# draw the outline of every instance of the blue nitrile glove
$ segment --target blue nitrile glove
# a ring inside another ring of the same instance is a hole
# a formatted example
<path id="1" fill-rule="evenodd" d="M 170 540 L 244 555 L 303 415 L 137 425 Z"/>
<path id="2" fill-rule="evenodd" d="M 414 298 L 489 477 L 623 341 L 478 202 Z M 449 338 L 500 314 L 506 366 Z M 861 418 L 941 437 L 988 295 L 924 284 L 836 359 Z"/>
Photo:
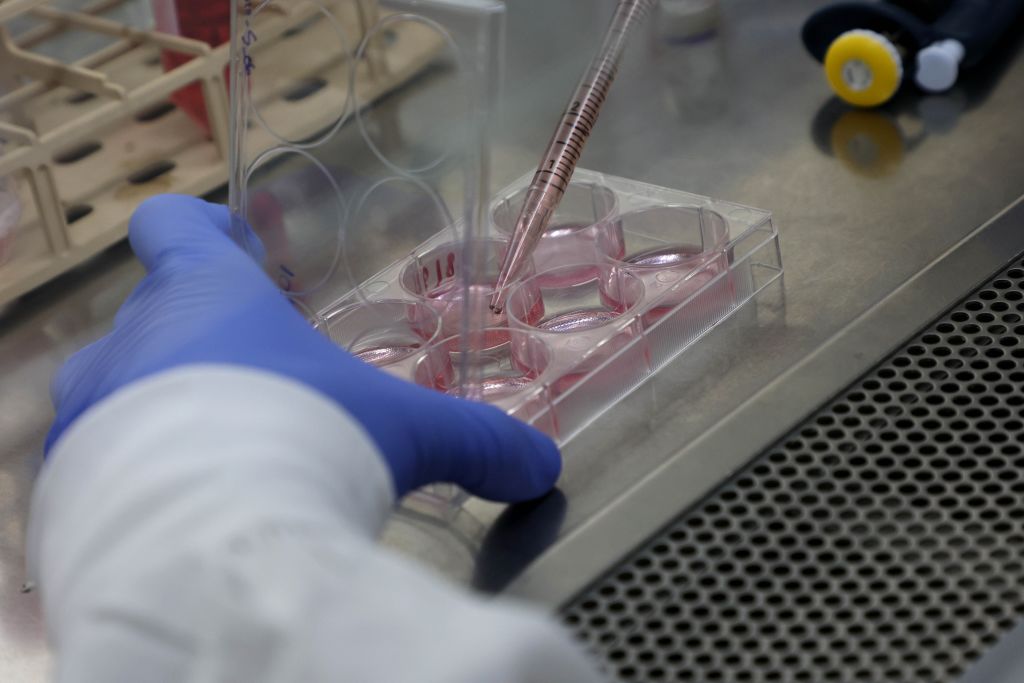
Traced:
<path id="1" fill-rule="evenodd" d="M 170 368 L 197 363 L 226 363 L 263 369 L 300 381 L 334 400 L 365 428 L 384 456 L 399 495 L 431 482 L 455 482 L 476 495 L 509 502 L 534 498 L 552 488 L 561 467 L 560 455 L 551 439 L 490 406 L 452 398 L 400 380 L 354 358 L 309 326 L 260 268 L 230 238 L 228 209 L 191 197 L 167 195 L 149 199 L 138 208 L 130 223 L 130 244 L 149 272 L 117 313 L 112 333 L 74 355 L 55 377 L 52 392 L 57 415 L 47 441 L 47 451 L 73 421 L 93 404 L 133 381 Z"/>

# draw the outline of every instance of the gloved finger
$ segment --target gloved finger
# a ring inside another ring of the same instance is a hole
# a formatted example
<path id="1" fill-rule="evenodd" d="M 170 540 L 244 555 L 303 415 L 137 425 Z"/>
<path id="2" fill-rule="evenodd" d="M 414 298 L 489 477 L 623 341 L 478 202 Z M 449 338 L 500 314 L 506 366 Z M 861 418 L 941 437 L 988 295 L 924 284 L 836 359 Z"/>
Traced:
<path id="1" fill-rule="evenodd" d="M 67 426 L 76 419 L 88 403 L 89 397 L 82 395 L 88 385 L 84 380 L 95 363 L 97 357 L 105 353 L 109 337 L 103 337 L 75 353 L 65 362 L 54 376 L 50 384 L 50 394 L 55 413 L 55 418 L 47 436 L 44 446 L 44 454 L 48 453 L 53 444 Z"/>
<path id="2" fill-rule="evenodd" d="M 136 319 L 154 308 L 154 299 L 159 296 L 158 285 L 154 285 L 154 276 L 150 274 L 145 276 L 135 287 L 115 314 L 113 325 L 115 330 L 121 329 L 127 321 Z"/>
<path id="3" fill-rule="evenodd" d="M 267 258 L 268 252 L 260 235 L 284 231 L 286 221 L 285 212 L 274 192 L 267 190 L 254 190 L 247 197 L 247 213 L 246 217 L 236 214 L 232 214 L 233 228 L 233 238 L 245 247 L 245 249 L 257 263 L 263 265 Z M 257 221 L 254 225 L 247 220 L 247 216 L 255 216 Z"/>
<path id="4" fill-rule="evenodd" d="M 503 502 L 517 502 L 537 498 L 553 488 L 561 472 L 562 462 L 557 446 L 548 436 L 489 405 L 438 395 L 436 399 L 445 403 L 445 415 L 432 424 L 434 439 L 429 439 L 433 453 L 427 454 L 419 469 L 424 480 L 416 485 L 439 481 L 448 481 L 459 485 L 474 495 Z"/>
<path id="5" fill-rule="evenodd" d="M 167 194 L 154 196 L 141 203 L 132 216 L 129 226 L 129 240 L 135 254 L 151 273 L 162 260 L 175 253 L 216 253 L 228 247 L 238 249 L 231 240 L 231 220 L 228 208 L 193 197 Z"/>
<path id="6" fill-rule="evenodd" d="M 232 230 L 232 238 L 241 243 L 246 251 L 254 262 L 262 266 L 265 262 L 267 258 L 267 251 L 262 240 L 257 233 L 245 219 L 239 215 L 231 214 Z"/>
<path id="7" fill-rule="evenodd" d="M 44 442 L 43 453 L 44 460 L 49 454 L 55 444 L 64 431 L 67 425 L 63 423 L 59 423 L 55 420 L 48 431 Z"/>

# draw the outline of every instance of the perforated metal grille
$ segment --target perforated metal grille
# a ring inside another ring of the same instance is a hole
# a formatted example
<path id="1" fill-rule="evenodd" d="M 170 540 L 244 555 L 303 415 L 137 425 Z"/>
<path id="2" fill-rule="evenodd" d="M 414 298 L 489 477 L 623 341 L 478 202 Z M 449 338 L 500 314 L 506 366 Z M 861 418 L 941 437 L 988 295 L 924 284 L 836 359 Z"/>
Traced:
<path id="1" fill-rule="evenodd" d="M 853 681 L 934 683 L 953 679 L 1024 612 L 1024 263 L 1017 261 L 748 465 L 742 472 L 686 513 L 567 607 L 563 617 L 621 680 L 725 682 Z"/>

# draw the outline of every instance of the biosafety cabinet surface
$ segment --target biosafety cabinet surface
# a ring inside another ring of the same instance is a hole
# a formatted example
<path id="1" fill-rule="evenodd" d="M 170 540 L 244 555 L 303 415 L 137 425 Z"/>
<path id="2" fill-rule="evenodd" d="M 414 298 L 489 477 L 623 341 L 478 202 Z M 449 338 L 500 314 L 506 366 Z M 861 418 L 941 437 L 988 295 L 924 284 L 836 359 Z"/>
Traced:
<path id="1" fill-rule="evenodd" d="M 1021 433 L 981 401 L 990 392 L 1011 411 L 1023 390 L 1012 342 L 1019 323 L 1009 320 L 1021 279 L 1012 272 L 1024 247 L 1024 220 L 1018 207 L 995 219 L 1024 193 L 1023 60 L 1015 43 L 1003 48 L 992 68 L 941 96 L 902 95 L 882 110 L 848 110 L 831 100 L 817 64 L 803 53 L 798 28 L 817 2 L 722 0 L 718 31 L 700 40 L 670 41 L 656 21 L 637 34 L 581 163 L 588 169 L 770 210 L 778 227 L 786 274 L 748 310 L 726 321 L 569 444 L 558 492 L 515 510 L 475 501 L 437 525 L 438 510 L 427 505 L 395 520 L 385 539 L 463 583 L 532 598 L 561 611 L 621 678 L 639 680 L 854 680 L 866 669 L 878 680 L 950 680 L 1018 618 L 1016 603 L 986 580 L 1021 580 L 994 549 L 1022 550 L 1014 531 L 996 537 L 993 524 L 1021 525 L 990 484 L 1013 490 L 991 459 Z M 104 330 L 142 272 L 123 245 L 10 306 L 0 326 L 0 679 L 43 681 L 49 660 L 35 597 L 22 594 L 25 513 L 51 411 L 46 384 L 63 357 Z M 507 19 L 507 70 L 496 143 L 491 151 L 493 192 L 532 168 L 611 11 L 612 2 L 510 3 Z M 831 535 L 803 495 L 832 496 L 804 480 L 835 448 L 826 480 L 852 481 L 885 467 L 853 458 L 889 458 L 906 481 L 888 481 L 893 493 L 843 493 L 847 498 L 872 497 Z M 926 427 L 896 422 L 931 419 L 948 426 L 935 448 L 974 450 L 984 434 L 993 454 L 977 454 L 947 495 L 914 507 L 930 484 L 913 479 L 932 465 L 912 466 L 893 445 L 914 449 L 939 441 Z M 832 576 L 817 549 L 806 549 L 806 562 L 758 562 L 765 575 L 748 575 L 755 553 L 785 553 L 789 525 L 808 524 L 807 543 L 866 543 L 861 563 L 847 558 L 849 577 Z M 400 136 L 408 107 L 447 74 L 436 69 L 384 100 L 375 112 Z M 882 610 L 898 630 L 874 651 L 855 630 L 875 622 L 870 609 Z M 887 415 L 886 406 L 927 407 L 930 395 L 941 396 L 964 416 Z M 919 554 L 902 562 L 913 579 L 885 574 L 894 563 L 872 563 L 880 552 Z M 745 616 L 756 607 L 779 617 L 770 637 Z M 950 662 L 912 662 L 896 653 L 947 651 Z M 949 571 L 935 584 L 940 569 L 968 568 L 981 583 L 963 587 Z M 935 547 L 958 538 L 947 562 L 934 563 Z M 672 631 L 680 621 L 703 625 L 699 637 Z M 972 357 L 961 354 L 981 335 L 993 340 Z M 811 611 L 828 615 L 834 634 L 822 634 Z M 862 455 L 839 450 L 846 443 L 865 444 Z M 914 391 L 922 398 L 911 406 L 898 398 Z M 963 358 L 964 367 L 941 367 L 948 358 Z M 672 615 L 650 614 L 652 600 Z M 1005 350 L 999 359 L 984 355 L 989 347 Z M 928 540 L 941 523 L 950 534 Z M 890 594 L 899 605 L 875 604 Z M 973 492 L 951 490 L 969 481 Z M 962 508 L 970 520 L 952 518 Z"/>

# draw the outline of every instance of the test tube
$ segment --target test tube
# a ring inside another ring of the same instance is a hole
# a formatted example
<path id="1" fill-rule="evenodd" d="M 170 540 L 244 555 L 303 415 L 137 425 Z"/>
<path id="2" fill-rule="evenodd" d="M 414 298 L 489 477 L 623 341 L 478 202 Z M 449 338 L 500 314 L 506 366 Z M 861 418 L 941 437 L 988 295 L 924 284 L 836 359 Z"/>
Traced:
<path id="1" fill-rule="evenodd" d="M 624 214 L 621 218 L 626 253 L 622 258 L 611 261 L 643 279 L 648 305 L 643 317 L 645 325 L 650 325 L 698 292 L 728 268 L 726 249 L 729 237 L 728 221 L 720 214 L 706 207 L 685 205 L 660 205 L 645 208 Z"/>
<path id="2" fill-rule="evenodd" d="M 437 312 L 422 302 L 396 299 L 349 303 L 327 311 L 321 315 L 322 325 L 327 335 L 337 344 L 361 360 L 379 368 L 392 368 L 398 374 L 407 374 L 407 370 L 396 366 L 401 365 L 436 340 L 440 333 L 440 318 Z"/>
<path id="3" fill-rule="evenodd" d="M 617 196 L 613 190 L 601 184 L 584 181 L 571 182 L 547 225 L 533 254 L 533 263 L 537 273 L 545 273 L 547 278 L 554 277 L 553 269 L 569 265 L 582 265 L 582 268 L 556 271 L 566 282 L 585 280 L 592 276 L 593 271 L 590 267 L 609 259 L 618 259 L 624 255 L 623 231 L 618 216 L 619 209 Z M 509 238 L 513 233 L 529 189 L 523 188 L 499 201 L 492 207 L 492 221 L 499 234 Z"/>
<path id="4" fill-rule="evenodd" d="M 510 292 L 506 302 L 510 326 L 515 329 L 539 333 L 552 348 L 557 363 L 570 369 L 553 382 L 556 394 L 563 392 L 592 370 L 608 360 L 643 333 L 638 313 L 644 300 L 644 285 L 639 277 L 619 266 L 603 264 L 594 266 L 592 276 L 586 280 L 564 285 L 565 279 L 557 270 L 539 274 L 516 285 Z M 636 366 L 636 358 L 629 358 L 628 365 Z M 539 293 L 539 312 L 535 300 L 535 292 Z M 569 265 L 565 271 L 579 270 Z"/>
<path id="5" fill-rule="evenodd" d="M 508 247 L 508 241 L 497 239 L 482 239 L 468 247 L 481 256 L 482 263 L 470 277 L 468 288 L 463 278 L 461 263 L 467 248 L 460 242 L 449 242 L 430 249 L 422 254 L 413 256 L 403 268 L 399 278 L 402 289 L 411 296 L 431 307 L 440 317 L 442 338 L 457 335 L 463 331 L 463 318 L 465 314 L 465 301 L 468 295 L 472 321 L 482 321 L 487 328 L 501 328 L 507 324 L 506 312 L 494 313 L 489 304 L 497 280 L 502 260 Z M 522 275 L 529 279 L 533 274 L 532 264 L 527 264 Z M 531 320 L 538 315 L 536 311 L 528 316 Z M 535 306 L 540 295 L 535 293 Z"/>

